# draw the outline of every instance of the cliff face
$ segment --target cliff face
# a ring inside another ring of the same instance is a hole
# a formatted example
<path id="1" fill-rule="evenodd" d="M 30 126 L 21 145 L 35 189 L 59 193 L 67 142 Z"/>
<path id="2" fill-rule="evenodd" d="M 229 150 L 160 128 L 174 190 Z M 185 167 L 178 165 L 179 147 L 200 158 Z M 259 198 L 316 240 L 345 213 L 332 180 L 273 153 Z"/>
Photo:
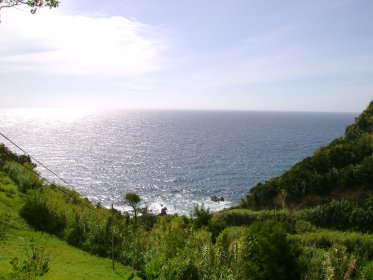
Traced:
<path id="1" fill-rule="evenodd" d="M 301 208 L 302 207 L 310 206 L 336 198 L 343 198 L 355 200 L 362 200 L 373 194 L 373 100 L 367 108 L 355 121 L 355 123 L 347 127 L 344 136 L 333 141 L 327 146 L 320 148 L 311 156 L 304 159 L 282 175 L 274 178 L 264 183 L 260 183 L 250 190 L 246 198 L 242 200 L 242 206 L 257 209 L 279 207 Z"/>

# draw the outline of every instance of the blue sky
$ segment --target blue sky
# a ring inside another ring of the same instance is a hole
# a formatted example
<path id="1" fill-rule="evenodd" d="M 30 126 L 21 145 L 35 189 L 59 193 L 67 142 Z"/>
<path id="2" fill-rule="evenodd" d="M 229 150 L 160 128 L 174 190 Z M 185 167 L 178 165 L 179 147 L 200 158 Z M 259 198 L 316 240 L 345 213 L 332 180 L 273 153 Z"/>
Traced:
<path id="1" fill-rule="evenodd" d="M 0 94 L 2 107 L 109 107 L 139 109 L 192 109 L 237 110 L 345 111 L 354 112 L 362 111 L 373 97 L 373 1 L 356 0 L 268 1 L 232 0 L 226 1 L 128 0 L 98 1 L 94 0 L 61 0 L 60 8 L 53 10 L 38 10 L 35 15 L 30 15 L 27 8 L 1 10 L 2 22 L 0 26 Z"/>

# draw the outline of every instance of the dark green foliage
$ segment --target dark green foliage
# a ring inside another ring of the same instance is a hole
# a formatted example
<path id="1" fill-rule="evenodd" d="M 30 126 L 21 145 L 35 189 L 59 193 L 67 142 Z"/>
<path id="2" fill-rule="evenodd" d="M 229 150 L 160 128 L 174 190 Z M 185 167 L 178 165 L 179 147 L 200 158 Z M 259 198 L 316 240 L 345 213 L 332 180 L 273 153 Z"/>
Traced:
<path id="1" fill-rule="evenodd" d="M 356 120 L 355 125 L 352 125 L 346 128 L 346 135 L 351 138 L 353 138 L 361 132 L 363 131 L 365 132 L 372 133 L 373 131 L 373 101 L 371 101 L 367 108 Z"/>
<path id="2" fill-rule="evenodd" d="M 373 196 L 365 201 L 360 203 L 346 200 L 334 200 L 330 202 L 310 209 L 306 209 L 300 213 L 302 216 L 313 224 L 320 227 L 342 230 L 354 230 L 362 232 L 373 232 Z"/>
<path id="3" fill-rule="evenodd" d="M 134 225 L 122 226 L 118 231 L 120 238 L 121 239 L 115 243 L 119 245 L 117 252 L 119 261 L 132 267 L 138 269 L 142 268 L 145 264 L 146 254 L 149 246 L 150 240 L 149 241 L 150 236 L 148 232 L 138 224 L 139 225 Z"/>
<path id="4" fill-rule="evenodd" d="M 194 205 L 194 209 L 191 215 L 194 225 L 197 228 L 203 228 L 201 227 L 206 226 L 209 224 L 209 220 L 211 219 L 212 215 L 210 212 L 211 211 L 207 208 L 205 208 L 204 204 L 200 205 L 196 204 Z"/>
<path id="5" fill-rule="evenodd" d="M 141 199 L 138 194 L 133 193 L 129 193 L 125 195 L 125 198 L 131 206 L 133 205 L 137 205 L 141 200 Z"/>
<path id="6" fill-rule="evenodd" d="M 373 260 L 373 236 L 367 234 L 331 231 L 321 230 L 323 231 L 312 232 L 314 233 L 299 234 L 291 236 L 291 240 L 292 239 L 302 247 L 311 247 L 329 250 L 334 244 L 344 245 L 348 251 L 356 256 L 360 256 L 361 260 Z"/>
<path id="7" fill-rule="evenodd" d="M 215 213 L 213 216 L 212 221 L 218 224 L 222 224 L 226 226 L 237 226 L 250 225 L 255 222 L 269 220 L 274 220 L 281 223 L 285 225 L 289 233 L 294 233 L 297 221 L 304 221 L 305 219 L 302 211 L 284 210 L 269 210 L 255 211 L 247 209 L 228 209 Z"/>
<path id="8" fill-rule="evenodd" d="M 241 206 L 259 209 L 276 207 L 282 207 L 279 198 L 282 190 L 287 192 L 286 204 L 290 207 L 301 207 L 310 206 L 328 201 L 336 197 L 345 190 L 353 190 L 359 187 L 367 193 L 373 191 L 373 102 L 371 102 L 367 109 L 357 118 L 355 124 L 348 126 L 344 137 L 334 140 L 331 144 L 316 151 L 313 156 L 306 158 L 279 177 L 271 179 L 263 184 L 259 184 L 252 189 L 246 198 L 242 201 Z"/>
<path id="9" fill-rule="evenodd" d="M 373 241 L 364 235 L 332 235 L 319 232 L 307 219 L 306 211 L 264 211 L 258 212 L 242 209 L 221 212 L 232 212 L 244 216 L 244 211 L 253 219 L 266 221 L 253 224 L 249 227 L 228 227 L 221 233 L 216 233 L 216 244 L 212 237 L 211 223 L 219 227 L 225 224 L 226 220 L 212 219 L 201 219 L 200 228 L 196 227 L 195 221 L 186 217 L 168 216 L 159 216 L 153 228 L 147 228 L 140 217 L 137 224 L 116 212 L 112 213 L 108 209 L 92 207 L 94 211 L 85 207 L 79 202 L 84 201 L 77 193 L 67 190 L 68 196 L 55 187 L 49 187 L 29 192 L 26 196 L 25 206 L 22 212 L 26 215 L 30 223 L 43 226 L 45 230 L 58 234 L 69 243 L 92 253 L 107 257 L 111 255 L 111 237 L 113 233 L 115 243 L 115 259 L 120 262 L 141 270 L 144 278 L 149 279 L 299 279 L 301 271 L 305 274 L 310 271 L 316 272 L 320 255 L 315 253 L 301 254 L 302 258 L 298 260 L 300 252 L 299 247 L 329 248 L 339 240 L 350 252 L 364 260 L 361 265 L 372 258 Z M 271 218 L 290 224 L 292 218 L 296 227 L 297 221 L 301 232 L 308 232 L 290 239 L 287 233 L 289 229 L 269 220 Z M 312 262 L 311 266 L 305 265 L 306 260 Z M 102 215 L 95 212 L 100 211 Z"/>
<path id="10" fill-rule="evenodd" d="M 31 163 L 31 160 L 29 156 L 23 155 L 18 155 L 10 151 L 4 144 L 0 143 L 0 169 L 2 170 L 4 164 L 8 161 L 16 162 L 20 164 L 29 163 Z"/>
<path id="11" fill-rule="evenodd" d="M 261 220 L 258 216 L 259 212 L 249 211 L 238 209 L 231 209 L 227 210 L 223 210 L 214 214 L 212 218 L 212 222 L 213 221 L 220 224 L 220 223 L 224 223 L 228 226 L 236 226 L 249 225 L 256 221 Z"/>
<path id="12" fill-rule="evenodd" d="M 137 218 L 139 210 L 140 212 L 139 204 L 141 200 L 141 198 L 135 193 L 127 193 L 124 198 L 127 203 L 132 207 L 134 215 L 135 223 L 136 224 L 137 222 Z"/>
<path id="13" fill-rule="evenodd" d="M 303 273 L 301 279 L 314 280 L 325 280 L 326 276 L 325 270 L 323 264 L 325 257 L 326 252 L 321 249 L 309 246 L 304 246 L 300 248 L 302 251 L 299 260 L 301 264 Z"/>
<path id="14" fill-rule="evenodd" d="M 262 221 L 272 219 L 285 224 L 289 233 L 303 233 L 315 231 L 317 227 L 341 230 L 354 230 L 360 232 L 373 233 L 373 197 L 360 202 L 345 200 L 335 200 L 310 208 L 298 210 L 280 210 L 282 211 L 270 210 L 254 211 L 247 209 L 235 209 L 225 210 L 215 213 L 212 218 L 215 223 L 219 224 L 223 223 L 227 226 L 236 226 L 249 225 L 256 221 Z"/>
<path id="15" fill-rule="evenodd" d="M 61 192 L 62 187 L 50 186 L 44 186 L 44 188 L 28 192 L 25 198 L 25 203 L 21 213 L 24 218 L 33 226 L 37 229 L 49 232 L 55 234 L 65 240 L 70 244 L 83 249 L 91 253 L 106 257 L 111 256 L 112 246 L 112 238 L 114 238 L 114 253 L 116 260 L 122 263 L 130 265 L 135 268 L 139 268 L 144 265 L 144 260 L 149 238 L 149 222 L 150 218 L 139 219 L 136 224 L 125 216 L 120 215 L 118 211 L 111 211 L 105 208 L 97 208 L 87 200 L 80 197 L 79 193 L 66 189 Z"/>
<path id="16" fill-rule="evenodd" d="M 61 237 L 65 228 L 66 224 L 66 219 L 61 210 L 51 208 L 51 204 L 58 201 L 58 197 L 54 196 L 58 194 L 52 192 L 52 190 L 41 189 L 32 192 L 27 196 L 25 200 L 25 204 L 20 214 L 33 226 L 37 229 L 40 230 L 55 234 Z M 50 200 L 46 199 L 49 195 Z"/>
<path id="17" fill-rule="evenodd" d="M 316 226 L 309 222 L 310 221 L 300 220 L 296 220 L 295 223 L 294 229 L 294 233 L 304 233 L 315 232 L 317 230 Z"/>
<path id="18" fill-rule="evenodd" d="M 72 245 L 77 247 L 85 242 L 86 238 L 86 224 L 83 215 L 74 211 L 75 212 L 71 220 L 70 221 L 69 228 L 68 226 L 65 230 L 65 237 L 67 242 Z"/>
<path id="19" fill-rule="evenodd" d="M 58 187 L 50 186 L 44 186 L 43 189 L 36 190 L 28 193 L 26 197 L 24 206 L 20 214 L 36 229 L 52 233 L 66 240 L 72 245 L 82 248 L 88 251 L 105 257 L 109 256 L 109 249 L 111 242 L 111 222 L 104 216 L 111 217 L 108 210 L 103 208 L 92 211 L 95 207 L 86 200 L 81 198 L 76 192 L 66 189 L 62 193 Z M 91 204 L 91 209 L 86 207 Z"/>
<path id="20" fill-rule="evenodd" d="M 300 252 L 293 242 L 288 239 L 285 228 L 279 224 L 269 220 L 268 221 L 259 223 L 254 223 L 250 228 L 245 242 L 250 244 L 250 248 L 247 255 L 247 262 L 245 265 L 245 269 L 250 276 L 254 279 L 290 279 L 299 279 L 301 271 L 298 259 Z"/>

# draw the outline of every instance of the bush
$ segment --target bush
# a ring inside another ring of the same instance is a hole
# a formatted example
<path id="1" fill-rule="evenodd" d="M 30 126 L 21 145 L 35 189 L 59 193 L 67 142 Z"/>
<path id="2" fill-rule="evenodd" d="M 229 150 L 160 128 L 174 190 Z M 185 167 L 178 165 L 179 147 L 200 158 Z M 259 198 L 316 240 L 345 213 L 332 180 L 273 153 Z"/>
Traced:
<path id="1" fill-rule="evenodd" d="M 360 203 L 347 200 L 334 200 L 328 203 L 312 208 L 303 210 L 301 215 L 304 219 L 309 221 L 317 226 L 322 227 L 340 230 L 353 230 L 363 232 L 373 232 L 373 197 L 372 197 Z"/>
<path id="2" fill-rule="evenodd" d="M 62 238 L 64 230 L 66 226 L 66 220 L 63 214 L 63 208 L 58 209 L 51 207 L 51 203 L 54 207 L 58 206 L 58 198 L 57 194 L 52 191 L 48 189 L 41 189 L 28 193 L 30 194 L 26 197 L 24 206 L 21 211 L 21 215 L 33 226 L 38 230 L 40 230 L 55 234 Z M 53 205 L 54 202 L 57 205 Z"/>
<path id="3" fill-rule="evenodd" d="M 354 233 L 322 230 L 317 232 L 300 234 L 295 235 L 291 236 L 293 240 L 302 246 L 306 247 L 310 246 L 318 248 L 323 249 L 329 250 L 334 244 L 340 244 L 346 247 L 348 251 L 361 258 L 372 260 L 373 258 L 373 236 L 368 234 Z"/>
<path id="4" fill-rule="evenodd" d="M 212 215 L 210 212 L 209 208 L 205 208 L 203 203 L 202 205 L 195 204 L 194 207 L 194 209 L 191 215 L 192 220 L 194 224 L 195 228 L 199 229 L 200 228 L 208 225 L 210 218 L 211 220 Z"/>
<path id="5" fill-rule="evenodd" d="M 307 280 L 325 280 L 326 278 L 325 271 L 323 267 L 323 261 L 325 260 L 325 256 L 326 252 L 324 250 L 308 246 L 304 246 L 306 247 L 302 247 L 302 252 L 300 257 L 300 261 L 302 265 L 303 274 L 302 275 L 302 279 Z"/>
<path id="6" fill-rule="evenodd" d="M 26 279 L 30 280 L 43 275 L 49 271 L 49 266 L 51 259 L 50 255 L 47 252 L 45 248 L 40 246 L 36 245 L 34 240 L 31 240 L 29 246 L 26 250 L 26 260 L 20 262 L 18 258 L 14 258 L 11 262 L 12 267 L 13 271 L 11 274 L 11 279 L 18 280 L 26 280 Z"/>
<path id="7" fill-rule="evenodd" d="M 246 274 L 250 276 L 254 279 L 289 279 L 299 279 L 301 271 L 298 259 L 300 251 L 292 241 L 288 239 L 285 228 L 281 225 L 268 219 L 267 221 L 254 223 L 249 229 L 246 239 L 246 243 L 250 245 L 247 254 L 247 262 L 245 265 Z"/>
<path id="8" fill-rule="evenodd" d="M 315 232 L 317 229 L 314 225 L 307 221 L 303 220 L 297 220 L 295 224 L 295 233 L 304 233 Z"/>

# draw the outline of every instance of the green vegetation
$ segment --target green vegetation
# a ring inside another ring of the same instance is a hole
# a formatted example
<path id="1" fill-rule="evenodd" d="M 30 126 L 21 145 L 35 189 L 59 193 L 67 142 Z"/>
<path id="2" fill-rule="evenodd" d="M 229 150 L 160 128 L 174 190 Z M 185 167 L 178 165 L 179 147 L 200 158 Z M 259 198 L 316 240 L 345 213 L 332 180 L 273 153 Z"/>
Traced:
<path id="1" fill-rule="evenodd" d="M 313 156 L 307 158 L 297 164 L 281 176 L 274 178 L 264 183 L 260 183 L 252 189 L 248 195 L 242 202 L 242 207 L 248 207 L 253 209 L 278 208 L 288 207 L 293 208 L 301 208 L 326 202 L 335 199 L 345 198 L 346 199 L 360 201 L 364 200 L 373 194 L 373 100 L 366 110 L 357 118 L 355 123 L 347 128 L 344 137 L 334 140 L 331 144 L 316 151 Z"/>
<path id="2" fill-rule="evenodd" d="M 347 128 L 346 136 L 333 142 L 331 146 L 323 148 L 318 153 L 325 153 L 328 157 L 322 173 L 320 162 L 312 157 L 299 164 L 281 177 L 256 187 L 243 202 L 243 206 L 252 206 L 253 209 L 238 208 L 212 213 L 202 205 L 196 205 L 191 217 L 163 214 L 156 216 L 139 207 L 140 197 L 132 192 L 125 196 L 126 202 L 133 208 L 132 215 L 94 205 L 74 191 L 60 186 L 45 184 L 34 171 L 35 166 L 28 157 L 14 155 L 4 146 L 0 144 L 0 279 L 117 279 L 170 279 L 175 280 L 260 279 L 302 279 L 313 280 L 336 279 L 373 279 L 373 197 L 368 197 L 371 188 L 369 162 L 372 155 L 370 138 L 373 128 L 371 121 L 372 103 L 353 125 Z M 334 174 L 344 174 L 341 170 L 353 170 L 354 177 L 335 177 L 336 181 L 321 191 L 316 182 L 305 175 L 306 168 L 325 177 L 333 170 Z M 359 190 L 359 199 L 337 199 L 331 195 L 337 190 L 344 191 L 356 198 L 355 190 Z M 290 180 L 300 180 L 303 175 L 304 197 L 296 192 L 300 189 Z M 323 198 L 312 200 L 312 207 L 304 208 L 310 200 L 310 194 Z M 116 261 L 116 270 L 112 272 L 111 257 Z M 346 153 L 351 157 L 347 159 L 343 155 L 336 161 L 340 152 Z M 132 270 L 122 265 L 127 265 L 138 271 Z M 348 141 L 354 141 L 354 148 Z M 318 201 L 322 203 L 314 205 Z"/>
<path id="3" fill-rule="evenodd" d="M 139 204 L 141 200 L 141 199 L 138 194 L 132 193 L 127 193 L 124 198 L 125 198 L 125 201 L 132 207 L 134 215 L 135 225 L 137 222 L 137 218 L 139 210 L 140 212 Z"/>
<path id="4" fill-rule="evenodd" d="M 66 242 L 60 240 L 55 236 L 32 229 L 20 215 L 21 211 L 24 207 L 29 194 L 25 194 L 19 191 L 18 187 L 15 183 L 4 171 L 0 171 L 0 279 L 34 279 L 36 272 L 44 275 L 35 279 L 113 279 L 128 279 L 132 274 L 134 279 L 140 279 L 135 276 L 136 272 L 128 267 L 116 264 L 116 270 L 112 272 L 112 265 L 110 260 L 91 255 L 66 244 Z M 0 160 L 19 159 L 9 152 L 4 146 L 0 146 Z M 29 171 L 25 168 L 25 175 Z M 42 262 L 35 262 L 39 259 Z"/>
<path id="5" fill-rule="evenodd" d="M 33 279 L 39 276 L 42 276 L 49 271 L 49 264 L 51 259 L 47 252 L 45 248 L 35 245 L 35 241 L 31 238 L 30 243 L 29 250 L 26 250 L 26 260 L 20 262 L 17 256 L 11 262 L 13 270 L 11 274 L 11 279 Z"/>

